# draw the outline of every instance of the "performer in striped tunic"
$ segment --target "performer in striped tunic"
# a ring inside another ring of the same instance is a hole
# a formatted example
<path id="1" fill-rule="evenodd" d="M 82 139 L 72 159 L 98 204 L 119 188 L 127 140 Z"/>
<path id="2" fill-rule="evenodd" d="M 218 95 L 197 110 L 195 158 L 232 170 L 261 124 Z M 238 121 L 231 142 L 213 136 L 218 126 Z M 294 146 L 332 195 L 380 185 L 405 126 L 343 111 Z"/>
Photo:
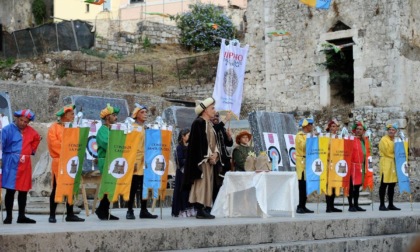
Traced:
<path id="1" fill-rule="evenodd" d="M 18 191 L 18 202 L 19 212 L 17 220 L 17 223 L 36 223 L 36 221 L 25 216 L 25 212 L 27 197 L 27 192 L 32 188 L 32 176 L 31 155 L 35 155 L 36 151 L 41 140 L 41 136 L 30 126 L 27 124 L 35 119 L 35 115 L 30 109 L 25 109 L 14 112 L 15 122 L 4 127 L 1 132 L 3 153 L 1 166 L 3 174 L 2 179 L 2 187 L 6 189 L 5 202 L 6 212 L 7 214 L 3 224 L 12 224 L 12 215 L 14 196 L 16 191 Z"/>

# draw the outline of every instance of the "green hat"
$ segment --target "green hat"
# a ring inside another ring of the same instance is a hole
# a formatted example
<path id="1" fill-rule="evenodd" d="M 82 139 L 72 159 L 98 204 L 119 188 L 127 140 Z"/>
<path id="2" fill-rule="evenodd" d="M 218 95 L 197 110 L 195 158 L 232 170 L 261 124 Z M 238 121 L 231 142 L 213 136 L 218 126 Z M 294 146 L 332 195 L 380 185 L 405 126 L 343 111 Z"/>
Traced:
<path id="1" fill-rule="evenodd" d="M 75 109 L 75 105 L 73 104 L 68 104 L 70 105 L 66 105 L 62 108 L 56 113 L 56 116 L 61 117 L 67 112 L 69 111 L 73 111 Z"/>

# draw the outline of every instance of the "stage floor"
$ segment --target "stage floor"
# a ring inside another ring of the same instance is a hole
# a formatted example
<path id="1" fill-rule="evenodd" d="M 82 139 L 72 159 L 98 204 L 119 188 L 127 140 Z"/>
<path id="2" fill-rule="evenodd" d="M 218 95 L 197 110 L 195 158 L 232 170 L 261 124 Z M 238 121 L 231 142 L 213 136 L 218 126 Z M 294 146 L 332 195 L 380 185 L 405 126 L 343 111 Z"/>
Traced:
<path id="1" fill-rule="evenodd" d="M 289 241 L 305 241 L 331 239 L 399 234 L 414 234 L 420 230 L 420 203 L 406 203 L 396 202 L 396 206 L 402 209 L 401 211 L 378 211 L 379 203 L 375 203 L 373 211 L 371 206 L 362 206 L 368 210 L 364 212 L 348 212 L 346 205 L 343 213 L 325 213 L 325 203 L 319 204 L 317 214 L 317 204 L 307 204 L 308 208 L 316 212 L 312 214 L 297 214 L 293 218 L 289 212 L 269 212 L 273 216 L 268 218 L 252 217 L 228 218 L 217 218 L 213 220 L 202 220 L 191 217 L 185 218 L 172 218 L 170 208 L 163 208 L 161 213 L 160 208 L 156 208 L 154 213 L 159 215 L 159 219 L 138 219 L 139 209 L 135 209 L 136 220 L 125 220 L 126 209 L 112 209 L 112 213 L 121 219 L 117 221 L 100 221 L 95 214 L 86 217 L 83 210 L 78 216 L 87 219 L 83 223 L 68 223 L 62 220 L 62 215 L 57 215 L 57 224 L 48 223 L 48 215 L 26 215 L 36 220 L 37 224 L 16 224 L 17 212 L 13 212 L 14 218 L 11 225 L 0 224 L 0 247 L 0 251 L 45 251 L 50 249 L 65 251 L 127 251 L 123 248 L 134 251 L 129 248 L 139 248 L 143 251 L 170 250 L 175 249 L 214 248 L 219 247 L 252 245 L 268 243 L 279 243 Z M 57 245 L 62 241 L 64 245 Z"/>

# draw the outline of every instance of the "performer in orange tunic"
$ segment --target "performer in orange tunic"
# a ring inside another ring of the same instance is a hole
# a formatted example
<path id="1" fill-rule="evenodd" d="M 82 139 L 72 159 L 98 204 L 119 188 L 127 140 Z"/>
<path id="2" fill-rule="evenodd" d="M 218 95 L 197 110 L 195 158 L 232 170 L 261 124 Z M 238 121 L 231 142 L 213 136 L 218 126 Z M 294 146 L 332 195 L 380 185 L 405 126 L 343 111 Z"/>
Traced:
<path id="1" fill-rule="evenodd" d="M 29 122 L 34 120 L 35 114 L 29 109 L 14 112 L 15 122 L 6 126 L 2 130 L 1 139 L 2 137 L 2 149 L 3 153 L 2 158 L 2 187 L 6 189 L 5 202 L 6 212 L 7 214 L 3 224 L 11 224 L 12 220 L 12 215 L 14 196 L 15 192 L 19 191 L 18 198 L 19 214 L 17 219 L 17 223 L 36 223 L 36 221 L 26 217 L 25 212 L 27 193 L 31 188 L 32 184 L 32 176 L 31 155 L 34 155 L 41 140 L 40 136 L 33 128 L 28 125 Z"/>
<path id="2" fill-rule="evenodd" d="M 59 162 L 60 158 L 61 146 L 63 137 L 64 125 L 67 122 L 73 122 L 74 118 L 74 111 L 75 105 L 72 104 L 64 106 L 60 111 L 58 111 L 55 116 L 59 117 L 58 122 L 52 124 L 48 131 L 47 141 L 48 145 L 49 152 L 52 159 L 52 189 L 50 197 L 50 212 L 49 223 L 56 223 L 56 219 L 55 217 L 57 205 L 55 201 L 55 195 L 56 191 Z M 66 220 L 68 222 L 82 222 L 85 220 L 75 215 L 73 209 L 73 205 L 66 204 L 67 213 Z"/>

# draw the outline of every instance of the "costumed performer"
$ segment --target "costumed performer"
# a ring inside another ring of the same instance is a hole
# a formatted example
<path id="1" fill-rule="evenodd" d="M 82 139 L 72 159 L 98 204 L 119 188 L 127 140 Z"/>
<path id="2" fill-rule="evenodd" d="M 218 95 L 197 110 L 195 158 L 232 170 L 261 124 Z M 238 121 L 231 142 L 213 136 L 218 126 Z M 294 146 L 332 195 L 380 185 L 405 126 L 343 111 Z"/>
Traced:
<path id="1" fill-rule="evenodd" d="M 207 211 L 212 207 L 213 179 L 213 172 L 214 166 L 219 159 L 219 152 L 216 141 L 216 134 L 210 119 L 214 117 L 216 111 L 214 106 L 216 101 L 212 98 L 207 98 L 195 107 L 195 112 L 197 117 L 192 124 L 191 128 L 190 137 L 188 148 L 188 152 L 184 174 L 184 181 L 183 186 L 185 191 L 191 188 L 189 196 L 189 202 L 196 205 L 197 213 L 196 218 L 201 219 L 212 219 L 216 218 Z"/>
<path id="2" fill-rule="evenodd" d="M 232 153 L 232 158 L 233 164 L 235 171 L 245 171 L 245 163 L 249 153 L 254 151 L 252 146 L 249 145 L 250 141 L 252 138 L 252 134 L 249 132 L 245 130 L 239 132 L 236 136 L 235 141 L 237 145 L 234 149 Z"/>
<path id="3" fill-rule="evenodd" d="M 118 118 L 117 116 L 120 110 L 119 108 L 110 106 L 110 104 L 107 104 L 107 107 L 103 109 L 100 113 L 100 117 L 104 122 L 97 132 L 96 139 L 98 147 L 97 154 L 98 152 L 97 164 L 98 162 L 98 169 L 102 175 L 103 171 L 109 138 L 109 135 L 111 126 L 117 122 Z M 100 220 L 119 220 L 119 218 L 109 213 L 110 206 L 110 202 L 107 194 L 104 194 L 102 198 L 98 207 L 95 212 Z"/>
<path id="4" fill-rule="evenodd" d="M 58 172 L 60 157 L 61 148 L 65 123 L 73 122 L 75 116 L 74 112 L 75 106 L 74 104 L 70 104 L 65 106 L 59 110 L 56 114 L 58 121 L 52 124 L 48 130 L 47 139 L 49 153 L 52 159 L 52 189 L 50 197 L 50 215 L 48 221 L 51 223 L 56 223 L 56 212 L 57 204 L 55 201 L 55 197 L 57 184 Z M 67 215 L 65 219 L 68 222 L 83 222 L 84 218 L 80 218 L 74 214 L 73 205 L 69 205 L 66 201 L 66 209 Z"/>
<path id="5" fill-rule="evenodd" d="M 348 212 L 367 211 L 359 206 L 359 201 L 360 188 L 362 185 L 364 180 L 365 174 L 369 164 L 368 162 L 366 152 L 367 154 L 366 143 L 367 140 L 364 135 L 367 129 L 365 124 L 360 121 L 356 121 L 352 127 L 352 131 L 355 137 L 353 145 L 352 158 L 352 163 L 349 170 L 350 175 L 349 186 L 349 193 L 348 197 L 349 207 Z"/>
<path id="6" fill-rule="evenodd" d="M 335 193 L 336 188 L 332 188 L 332 194 L 330 195 L 325 194 L 327 209 L 326 207 L 326 211 L 327 213 L 336 212 L 342 212 L 342 210 L 334 207 Z M 328 124 L 326 128 L 326 131 L 331 134 L 337 136 L 339 128 L 340 125 L 336 119 L 332 119 Z M 330 158 L 328 167 L 330 168 L 331 156 Z M 329 150 L 331 147 L 331 141 L 329 144 Z M 327 183 L 327 187 L 329 186 Z M 328 152 L 331 153 L 331 152 L 332 151 Z"/>
<path id="7" fill-rule="evenodd" d="M 25 216 L 25 211 L 28 191 L 32 188 L 32 175 L 31 156 L 35 154 L 42 137 L 30 126 L 27 124 L 35 119 L 35 115 L 30 109 L 25 109 L 14 112 L 15 121 L 3 128 L 1 133 L 2 143 L 2 149 L 3 153 L 2 158 L 2 188 L 6 189 L 5 199 L 6 217 L 3 222 L 5 224 L 12 224 L 12 212 L 15 192 L 18 191 L 18 205 L 19 211 L 17 221 L 17 223 L 36 223 L 36 221 Z"/>
<path id="8" fill-rule="evenodd" d="M 130 194 L 129 200 L 127 205 L 128 208 L 126 216 L 126 219 L 135 219 L 134 211 L 133 208 L 135 196 L 138 190 L 140 197 L 142 197 L 144 178 L 144 172 L 145 162 L 144 158 L 145 132 L 145 123 L 148 117 L 148 109 L 146 106 L 142 105 L 136 103 L 134 109 L 132 113 L 132 117 L 135 121 L 132 125 L 135 127 L 144 127 L 140 132 L 140 140 L 136 156 L 136 162 L 134 166 L 134 171 L 131 185 Z M 154 219 L 159 217 L 150 213 L 147 209 L 147 199 L 141 199 L 140 202 L 141 208 L 139 218 L 145 218 Z"/>
<path id="9" fill-rule="evenodd" d="M 398 181 L 397 173 L 396 168 L 394 148 L 394 139 L 398 129 L 398 125 L 395 123 L 393 124 L 387 124 L 386 127 L 387 131 L 387 135 L 382 137 L 379 143 L 379 147 L 380 163 L 379 162 L 380 170 L 380 175 L 381 181 L 379 190 L 380 204 L 379 209 L 380 211 L 397 210 L 402 210 L 393 205 L 394 190 L 395 186 Z M 388 194 L 388 207 L 385 206 L 385 194 L 388 187 L 387 196 Z"/>
<path id="10" fill-rule="evenodd" d="M 296 170 L 298 179 L 299 199 L 299 203 L 297 207 L 296 213 L 302 214 L 309 213 L 313 213 L 315 212 L 306 208 L 307 195 L 306 192 L 306 174 L 305 170 L 306 164 L 306 134 L 312 133 L 314 120 L 311 118 L 306 118 L 299 121 L 299 126 L 303 129 L 298 132 L 295 139 L 296 153 Z"/>

